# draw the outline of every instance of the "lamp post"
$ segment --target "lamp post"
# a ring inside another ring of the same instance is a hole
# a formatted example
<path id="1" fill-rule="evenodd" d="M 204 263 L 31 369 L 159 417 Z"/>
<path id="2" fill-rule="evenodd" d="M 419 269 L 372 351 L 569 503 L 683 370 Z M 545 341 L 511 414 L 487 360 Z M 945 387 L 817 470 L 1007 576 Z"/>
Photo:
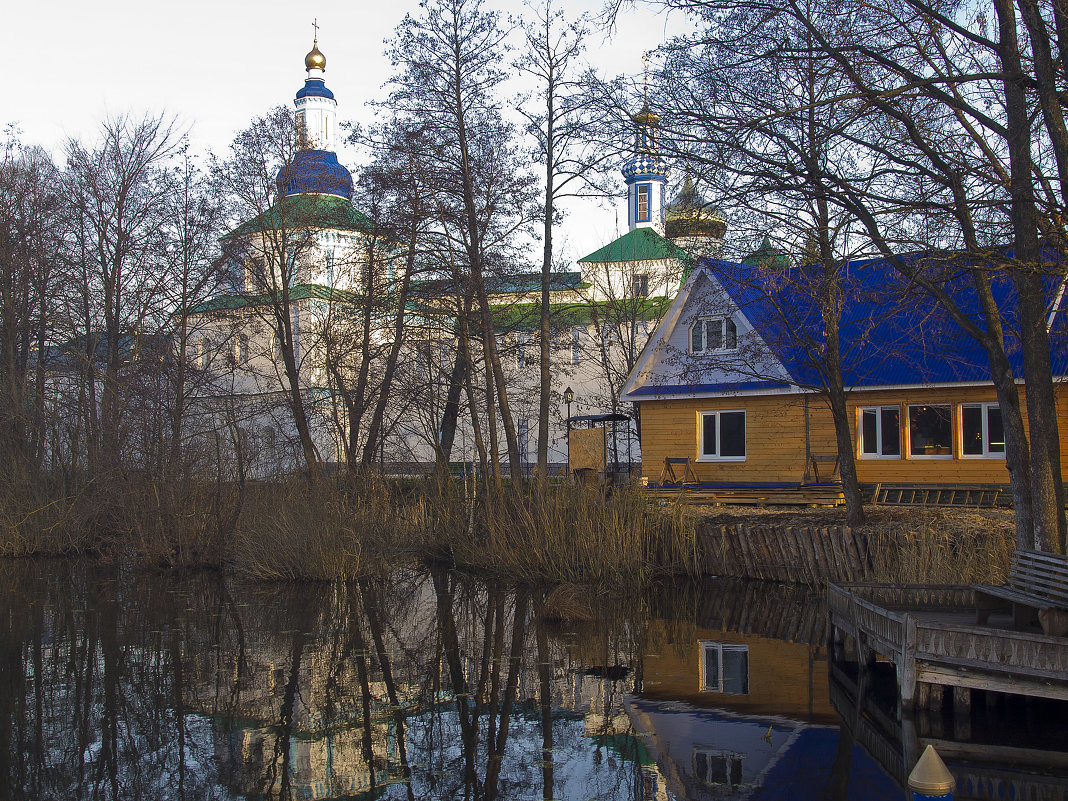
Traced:
<path id="1" fill-rule="evenodd" d="M 570 473 L 570 441 L 571 419 L 571 405 L 574 399 L 574 393 L 571 387 L 569 386 L 564 389 L 563 395 L 567 408 L 567 417 L 566 421 L 567 433 L 567 472 Z"/>

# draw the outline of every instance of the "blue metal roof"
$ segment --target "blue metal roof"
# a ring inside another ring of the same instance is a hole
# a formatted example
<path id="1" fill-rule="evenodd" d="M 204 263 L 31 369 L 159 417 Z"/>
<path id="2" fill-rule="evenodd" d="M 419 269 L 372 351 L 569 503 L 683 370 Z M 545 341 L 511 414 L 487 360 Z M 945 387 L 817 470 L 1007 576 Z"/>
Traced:
<path id="1" fill-rule="evenodd" d="M 326 87 L 325 82 L 321 79 L 306 79 L 305 84 L 296 94 L 296 99 L 300 99 L 306 97 L 322 97 L 330 99 L 334 99 L 334 94 Z"/>
<path id="2" fill-rule="evenodd" d="M 320 150 L 305 150 L 297 153 L 291 164 L 279 171 L 276 179 L 279 185 L 279 191 L 286 196 L 304 193 L 313 193 L 337 195 L 350 200 L 354 187 L 351 173 L 339 162 L 336 153 Z"/>
<path id="3" fill-rule="evenodd" d="M 840 273 L 843 290 L 840 336 L 844 381 L 847 388 L 919 384 L 991 382 L 986 350 L 960 327 L 930 294 L 912 285 L 885 259 L 848 262 Z M 819 265 L 773 270 L 726 261 L 703 259 L 700 263 L 716 277 L 733 302 L 756 329 L 799 386 L 824 387 L 821 375 L 824 328 L 815 290 L 821 269 Z M 939 280 L 956 304 L 981 330 L 986 328 L 973 279 L 958 254 L 915 254 L 903 257 L 920 267 L 939 271 Z M 1018 334 L 1018 306 L 1015 286 L 1006 272 L 992 269 L 988 273 L 995 302 L 1002 314 L 1006 348 L 1014 375 L 1023 378 L 1023 362 Z M 1057 309 L 1050 335 L 1053 375 L 1068 375 L 1068 327 L 1064 310 Z M 1051 275 L 1046 279 L 1046 307 L 1053 306 L 1058 277 Z M 658 389 L 662 392 L 718 391 L 719 387 L 700 390 L 681 387 Z"/>

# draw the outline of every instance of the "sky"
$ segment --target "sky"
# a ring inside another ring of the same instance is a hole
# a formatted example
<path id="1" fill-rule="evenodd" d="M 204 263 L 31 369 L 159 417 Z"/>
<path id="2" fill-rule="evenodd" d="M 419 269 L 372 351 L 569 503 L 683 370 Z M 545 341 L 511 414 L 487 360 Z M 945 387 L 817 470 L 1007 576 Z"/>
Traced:
<path id="1" fill-rule="evenodd" d="M 290 103 L 306 77 L 303 61 L 312 44 L 313 18 L 319 21 L 319 46 L 327 59 L 326 82 L 338 101 L 338 120 L 369 121 L 368 102 L 383 98 L 391 68 L 383 44 L 406 13 L 418 13 L 418 0 L 321 0 L 304 4 L 274 0 L 188 0 L 178 3 L 131 1 L 42 0 L 9 4 L 0 36 L 0 127 L 15 122 L 25 143 L 42 145 L 59 157 L 68 138 L 92 138 L 102 118 L 119 114 L 165 113 L 175 115 L 196 151 L 224 152 L 237 132 L 275 105 Z M 641 75 L 641 54 L 686 29 L 686 19 L 677 13 L 669 15 L 640 0 L 620 16 L 613 32 L 596 29 L 588 41 L 588 62 L 605 75 Z M 573 202 L 558 240 L 560 256 L 573 260 L 593 251 L 625 231 L 625 215 L 618 200 L 588 201 Z M 568 17 L 601 11 L 601 0 L 559 0 Z M 492 0 L 491 5 L 516 17 L 525 10 L 520 0 Z M 357 153 L 341 149 L 338 157 L 351 168 L 356 166 Z"/>

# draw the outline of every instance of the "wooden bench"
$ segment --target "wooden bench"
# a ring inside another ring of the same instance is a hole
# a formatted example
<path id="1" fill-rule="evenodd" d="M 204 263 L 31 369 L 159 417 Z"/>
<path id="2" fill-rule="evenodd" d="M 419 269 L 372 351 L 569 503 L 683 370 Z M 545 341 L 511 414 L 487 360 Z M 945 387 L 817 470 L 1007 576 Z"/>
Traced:
<path id="1" fill-rule="evenodd" d="M 1014 628 L 1020 629 L 1038 620 L 1040 610 L 1051 609 L 1068 610 L 1068 557 L 1058 554 L 1040 551 L 1016 550 L 1012 558 L 1008 583 L 1002 586 L 976 585 L 974 589 L 977 625 L 985 625 L 991 612 L 1008 608 L 1012 610 Z"/>

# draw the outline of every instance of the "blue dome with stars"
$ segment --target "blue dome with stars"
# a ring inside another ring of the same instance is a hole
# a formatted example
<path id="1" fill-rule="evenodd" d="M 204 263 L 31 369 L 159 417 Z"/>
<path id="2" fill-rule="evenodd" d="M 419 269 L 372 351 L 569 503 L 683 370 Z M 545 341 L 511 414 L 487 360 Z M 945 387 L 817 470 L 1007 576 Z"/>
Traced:
<path id="1" fill-rule="evenodd" d="M 322 150 L 303 150 L 296 153 L 291 164 L 278 171 L 277 180 L 279 192 L 285 196 L 306 193 L 329 194 L 351 199 L 354 186 L 352 176 L 348 169 L 341 165 L 335 153 Z"/>

